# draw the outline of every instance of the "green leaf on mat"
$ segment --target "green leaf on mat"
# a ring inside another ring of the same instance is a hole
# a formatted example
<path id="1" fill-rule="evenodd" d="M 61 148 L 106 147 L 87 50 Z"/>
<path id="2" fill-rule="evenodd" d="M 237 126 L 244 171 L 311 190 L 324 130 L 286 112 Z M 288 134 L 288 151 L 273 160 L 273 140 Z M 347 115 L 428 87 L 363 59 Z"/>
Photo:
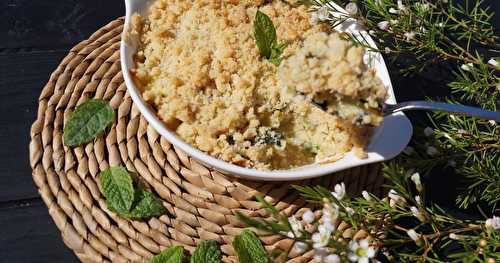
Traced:
<path id="1" fill-rule="evenodd" d="M 221 252 L 219 247 L 216 241 L 211 240 L 209 241 L 202 241 L 198 245 L 191 258 L 191 263 L 217 263 L 221 262 Z"/>
<path id="2" fill-rule="evenodd" d="M 183 247 L 179 246 L 175 246 L 167 249 L 161 252 L 160 254 L 153 257 L 149 263 L 181 263 L 185 261 L 185 256 Z"/>
<path id="3" fill-rule="evenodd" d="M 113 122 L 115 113 L 112 107 L 105 101 L 97 99 L 92 99 L 76 107 L 75 111 L 70 114 L 70 118 L 66 123 L 63 130 L 64 144 L 67 146 L 77 146 L 88 142 L 95 138 L 106 130 Z"/>
<path id="4" fill-rule="evenodd" d="M 236 252 L 238 259 L 240 263 L 270 263 L 268 255 L 261 242 L 258 238 L 252 231 L 248 230 L 243 230 L 240 234 L 235 237 L 233 243 L 232 242 L 233 247 Z"/>
<path id="5" fill-rule="evenodd" d="M 124 213 L 123 215 L 129 218 L 138 219 L 161 215 L 165 212 L 165 208 L 163 206 L 161 201 L 152 193 L 145 191 L 142 189 L 136 189 L 134 201 L 132 207 L 129 212 Z"/>
<path id="6" fill-rule="evenodd" d="M 272 21 L 268 16 L 261 11 L 257 10 L 254 22 L 254 36 L 261 55 L 268 59 L 271 57 L 272 49 L 273 44 L 277 41 L 276 31 Z"/>
<path id="7" fill-rule="evenodd" d="M 102 187 L 103 195 L 105 196 L 108 207 L 111 210 L 118 213 L 127 213 L 131 209 L 134 199 L 134 191 L 132 178 L 128 172 L 124 167 L 111 167 L 100 173 L 100 182 Z"/>

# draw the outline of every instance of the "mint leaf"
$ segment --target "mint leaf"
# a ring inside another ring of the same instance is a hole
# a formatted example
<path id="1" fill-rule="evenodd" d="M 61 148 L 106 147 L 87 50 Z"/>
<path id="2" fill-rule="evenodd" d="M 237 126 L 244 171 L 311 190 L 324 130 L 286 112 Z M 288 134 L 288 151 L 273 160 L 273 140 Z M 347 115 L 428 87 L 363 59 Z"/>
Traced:
<path id="1" fill-rule="evenodd" d="M 124 167 L 111 167 L 100 173 L 100 180 L 103 191 L 103 195 L 105 196 L 108 207 L 111 210 L 118 213 L 125 213 L 129 211 L 132 206 L 134 199 L 134 194 L 133 183 L 132 178 Z"/>
<path id="2" fill-rule="evenodd" d="M 160 254 L 153 257 L 149 263 L 183 263 L 185 260 L 185 256 L 183 247 L 179 246 L 175 246 L 167 249 L 161 252 Z"/>
<path id="3" fill-rule="evenodd" d="M 257 10 L 254 22 L 254 35 L 256 42 L 258 48 L 262 56 L 268 59 L 271 57 L 272 49 L 273 44 L 277 41 L 276 31 L 272 21 L 267 15 L 258 10 Z"/>
<path id="4" fill-rule="evenodd" d="M 190 263 L 217 263 L 221 262 L 221 252 L 217 243 L 217 242 L 216 242 L 212 240 L 208 241 L 202 241 L 198 245 L 191 258 Z"/>
<path id="5" fill-rule="evenodd" d="M 70 118 L 65 125 L 63 131 L 64 144 L 67 146 L 77 146 L 89 142 L 107 129 L 113 121 L 115 113 L 112 107 L 105 101 L 97 99 L 92 99 L 80 105 L 70 114 Z"/>
<path id="6" fill-rule="evenodd" d="M 254 35 L 256 42 L 258 48 L 262 56 L 269 60 L 269 62 L 277 66 L 282 62 L 282 58 L 280 57 L 287 45 L 284 43 L 278 44 L 277 41 L 276 31 L 273 23 L 271 19 L 265 14 L 258 10 L 257 10 L 254 23 Z"/>
<path id="7" fill-rule="evenodd" d="M 100 173 L 100 180 L 103 191 L 103 195 L 105 196 L 107 205 L 110 210 L 128 218 L 137 219 L 161 215 L 166 211 L 162 204 L 161 200 L 157 198 L 154 194 L 139 188 L 134 190 L 132 178 L 126 168 L 122 167 L 111 167 Z"/>
<path id="8" fill-rule="evenodd" d="M 270 263 L 269 258 L 266 251 L 263 246 L 261 242 L 253 232 L 249 230 L 243 230 L 240 234 L 235 237 L 232 245 L 236 252 L 238 259 L 240 263 Z"/>
<path id="9" fill-rule="evenodd" d="M 286 43 L 282 43 L 280 44 L 274 43 L 271 49 L 271 55 L 268 61 L 277 66 L 279 66 L 282 60 L 281 55 L 286 47 L 287 47 L 287 45 Z"/>
<path id="10" fill-rule="evenodd" d="M 137 189 L 135 192 L 135 196 L 133 204 L 129 212 L 122 213 L 124 216 L 129 218 L 138 219 L 161 215 L 161 214 L 165 213 L 165 209 L 162 204 L 161 200 L 160 200 L 153 194 L 142 189 Z"/>

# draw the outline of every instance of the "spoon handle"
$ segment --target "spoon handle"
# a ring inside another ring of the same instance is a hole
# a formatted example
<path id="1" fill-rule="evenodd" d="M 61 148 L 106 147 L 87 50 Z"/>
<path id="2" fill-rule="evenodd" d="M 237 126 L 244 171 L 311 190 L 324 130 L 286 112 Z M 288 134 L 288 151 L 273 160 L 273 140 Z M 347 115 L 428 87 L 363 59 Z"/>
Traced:
<path id="1" fill-rule="evenodd" d="M 410 101 L 394 104 L 385 104 L 383 109 L 384 115 L 389 115 L 393 113 L 401 111 L 414 110 L 439 111 L 458 114 L 490 120 L 499 121 L 500 123 L 500 112 L 489 111 L 480 108 L 467 106 L 456 104 L 445 103 L 428 101 Z"/>

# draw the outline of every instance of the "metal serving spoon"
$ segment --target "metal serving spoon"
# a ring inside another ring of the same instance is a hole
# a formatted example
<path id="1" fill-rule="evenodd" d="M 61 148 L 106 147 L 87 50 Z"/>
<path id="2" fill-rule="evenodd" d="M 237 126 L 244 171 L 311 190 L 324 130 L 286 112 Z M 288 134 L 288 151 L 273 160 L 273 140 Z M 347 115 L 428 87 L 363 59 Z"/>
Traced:
<path id="1" fill-rule="evenodd" d="M 382 111 L 385 116 L 398 112 L 403 111 L 414 110 L 437 111 L 445 112 L 468 116 L 481 118 L 483 119 L 492 120 L 500 122 L 500 112 L 489 111 L 480 108 L 467 106 L 456 104 L 443 103 L 439 102 L 425 101 L 410 101 L 394 104 L 383 104 Z"/>
<path id="2" fill-rule="evenodd" d="M 436 111 L 445 112 L 462 115 L 481 118 L 483 119 L 492 120 L 500 122 L 500 112 L 485 110 L 480 108 L 455 104 L 446 103 L 429 101 L 409 101 L 395 104 L 382 104 L 382 112 L 384 116 L 387 116 L 397 112 L 404 111 L 415 110 Z M 313 105 L 324 111 L 326 111 L 325 105 L 322 105 L 313 101 L 312 104 Z M 300 92 L 299 94 L 303 96 Z"/>

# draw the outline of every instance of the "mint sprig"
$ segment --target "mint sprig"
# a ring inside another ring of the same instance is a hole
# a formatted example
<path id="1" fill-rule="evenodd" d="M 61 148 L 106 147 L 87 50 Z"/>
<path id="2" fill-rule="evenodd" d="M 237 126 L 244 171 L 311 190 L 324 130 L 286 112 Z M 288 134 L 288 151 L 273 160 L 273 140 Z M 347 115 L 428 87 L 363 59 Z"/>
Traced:
<path id="1" fill-rule="evenodd" d="M 115 114 L 113 109 L 106 101 L 98 99 L 92 99 L 76 107 L 75 111 L 71 113 L 69 119 L 64 126 L 63 133 L 64 144 L 67 146 L 77 146 L 89 142 L 104 132 L 113 122 Z"/>
<path id="2" fill-rule="evenodd" d="M 217 263 L 221 262 L 221 251 L 216 241 L 210 240 L 208 241 L 201 241 L 198 245 L 191 258 L 190 263 Z"/>
<path id="3" fill-rule="evenodd" d="M 240 263 L 269 263 L 270 261 L 268 255 L 261 242 L 258 238 L 252 231 L 248 230 L 243 230 L 240 234 L 235 237 L 232 244 L 237 256 Z"/>
<path id="4" fill-rule="evenodd" d="M 167 249 L 163 251 L 158 255 L 157 255 L 151 259 L 149 263 L 181 263 L 185 262 L 186 258 L 183 247 L 179 246 L 175 246 Z"/>
<path id="5" fill-rule="evenodd" d="M 287 45 L 286 43 L 282 43 L 280 44 L 274 43 L 272 47 L 271 48 L 271 54 L 268 60 L 272 63 L 277 66 L 279 66 L 282 60 L 281 55 L 286 47 L 287 47 Z"/>
<path id="6" fill-rule="evenodd" d="M 102 191 L 108 207 L 111 211 L 115 212 L 122 216 L 133 219 L 140 219 L 154 216 L 158 216 L 164 213 L 165 209 L 162 205 L 161 201 L 151 193 L 139 188 L 138 189 L 134 189 L 132 177 L 124 167 L 111 167 L 100 173 L 100 182 L 102 187 Z"/>
<path id="7" fill-rule="evenodd" d="M 201 241 L 198 245 L 193 254 L 190 260 L 190 263 L 220 263 L 222 258 L 220 249 L 216 241 L 209 240 L 211 241 Z M 152 258 L 149 263 L 188 263 L 188 256 L 184 253 L 184 249 L 180 246 L 175 246 L 167 249 L 163 251 L 159 254 Z"/>
<path id="8" fill-rule="evenodd" d="M 134 219 L 138 219 L 161 215 L 165 213 L 165 209 L 162 204 L 160 200 L 154 196 L 155 195 L 142 189 L 137 189 L 135 192 L 135 198 L 134 203 L 132 207 L 129 212 L 122 214 L 127 217 Z"/>
<path id="9" fill-rule="evenodd" d="M 277 66 L 280 64 L 282 59 L 280 57 L 286 47 L 285 43 L 278 44 L 275 26 L 269 16 L 258 10 L 257 10 L 254 21 L 254 35 L 257 46 L 262 56 L 269 60 L 272 63 Z"/>
<path id="10" fill-rule="evenodd" d="M 131 177 L 128 173 L 126 169 L 122 167 L 111 167 L 100 173 L 100 180 L 102 188 L 103 193 L 106 198 L 106 202 L 109 209 L 115 212 L 120 213 L 127 213 L 131 209 L 134 198 L 134 193 L 133 182 Z"/>

